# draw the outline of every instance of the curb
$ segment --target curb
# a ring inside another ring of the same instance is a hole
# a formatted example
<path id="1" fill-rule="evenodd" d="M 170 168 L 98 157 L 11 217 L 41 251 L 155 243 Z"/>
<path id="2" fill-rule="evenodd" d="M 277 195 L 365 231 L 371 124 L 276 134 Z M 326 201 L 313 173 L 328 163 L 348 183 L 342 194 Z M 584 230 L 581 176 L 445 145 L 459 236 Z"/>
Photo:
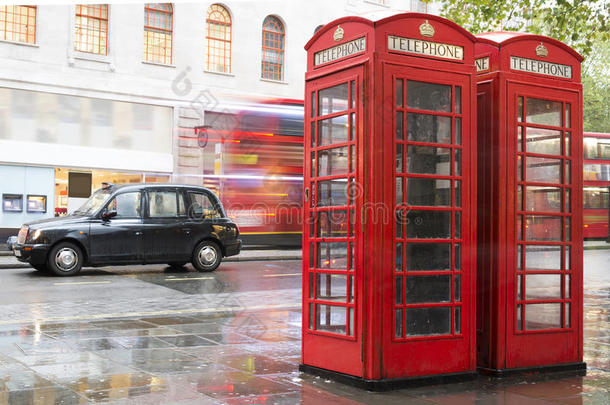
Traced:
<path id="1" fill-rule="evenodd" d="M 257 261 L 281 261 L 296 260 L 300 260 L 303 258 L 300 256 L 284 256 L 280 257 L 268 256 L 262 256 L 260 257 L 246 257 L 242 258 L 236 257 L 230 257 L 223 260 L 223 262 L 234 262 Z M 32 268 L 29 264 L 19 262 L 14 264 L 0 264 L 0 269 L 9 269 Z"/>

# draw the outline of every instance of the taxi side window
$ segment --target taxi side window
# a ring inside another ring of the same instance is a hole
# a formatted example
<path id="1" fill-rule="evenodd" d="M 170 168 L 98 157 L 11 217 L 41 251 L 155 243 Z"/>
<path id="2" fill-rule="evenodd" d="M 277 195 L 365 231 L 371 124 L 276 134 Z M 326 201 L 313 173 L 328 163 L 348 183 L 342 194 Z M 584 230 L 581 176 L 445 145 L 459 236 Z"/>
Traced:
<path id="1" fill-rule="evenodd" d="M 116 196 L 111 200 L 107 207 L 107 211 L 117 211 L 115 218 L 126 218 L 141 217 L 141 192 L 128 192 L 127 193 L 123 193 Z"/>
<path id="2" fill-rule="evenodd" d="M 149 213 L 150 217 L 176 217 L 178 214 L 178 205 L 176 191 L 149 191 L 148 195 L 149 197 Z"/>
<path id="3" fill-rule="evenodd" d="M 192 192 L 188 192 L 191 203 L 188 211 L 189 217 L 199 219 L 212 219 L 221 218 L 221 214 L 219 210 L 213 203 L 206 194 L 202 193 Z"/>

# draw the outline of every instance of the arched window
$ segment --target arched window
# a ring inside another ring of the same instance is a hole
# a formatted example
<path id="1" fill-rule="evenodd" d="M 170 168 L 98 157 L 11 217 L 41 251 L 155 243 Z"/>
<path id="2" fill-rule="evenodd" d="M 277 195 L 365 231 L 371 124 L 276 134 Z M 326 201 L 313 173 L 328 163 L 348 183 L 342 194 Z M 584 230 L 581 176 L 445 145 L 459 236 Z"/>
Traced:
<path id="1" fill-rule="evenodd" d="M 284 61 L 285 39 L 284 27 L 282 23 L 277 17 L 271 16 L 267 16 L 263 22 L 262 37 L 262 65 L 261 72 L 263 79 L 267 79 L 281 81 L 284 79 Z"/>
<path id="2" fill-rule="evenodd" d="M 36 6 L 6 5 L 8 6 L 0 6 L 0 39 L 5 40 L 35 44 L 36 18 Z"/>
<path id="3" fill-rule="evenodd" d="M 172 64 L 172 45 L 173 23 L 173 8 L 171 4 L 150 3 L 145 5 L 144 30 L 144 60 L 146 61 L 164 64 Z"/>
<path id="4" fill-rule="evenodd" d="M 207 28 L 206 41 L 207 49 L 206 70 L 227 73 L 231 73 L 231 32 L 232 26 L 230 14 L 226 8 L 218 4 L 213 4 L 208 8 L 206 17 Z"/>
<path id="5" fill-rule="evenodd" d="M 76 51 L 86 52 L 103 55 L 107 55 L 108 21 L 108 5 L 104 4 L 88 4 L 84 5 L 76 5 L 75 32 L 75 38 L 74 47 Z"/>

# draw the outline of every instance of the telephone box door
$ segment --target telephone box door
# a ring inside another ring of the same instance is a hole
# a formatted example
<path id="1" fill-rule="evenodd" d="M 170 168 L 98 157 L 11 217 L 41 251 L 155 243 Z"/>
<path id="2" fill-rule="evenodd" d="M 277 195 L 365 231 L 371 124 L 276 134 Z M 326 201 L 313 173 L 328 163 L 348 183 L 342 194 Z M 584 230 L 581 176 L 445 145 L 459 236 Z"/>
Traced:
<path id="1" fill-rule="evenodd" d="M 303 318 L 303 361 L 306 365 L 329 369 L 356 376 L 363 376 L 361 349 L 362 333 L 361 282 L 356 282 L 355 269 L 359 269 L 361 235 L 357 214 L 362 200 L 359 177 L 362 170 L 359 155 L 362 121 L 362 94 L 363 66 L 348 69 L 308 82 L 305 112 L 310 121 L 305 141 L 304 202 L 305 219 L 310 223 L 304 228 L 303 259 Z"/>
<path id="2" fill-rule="evenodd" d="M 508 251 L 513 253 L 507 262 L 507 368 L 513 368 L 580 361 L 579 336 L 582 326 L 580 309 L 582 300 L 582 247 L 572 241 L 581 240 L 582 219 L 574 212 L 581 212 L 581 191 L 574 186 L 580 183 L 582 168 L 576 156 L 582 154 L 579 133 L 580 124 L 577 110 L 579 99 L 578 93 L 509 83 L 508 89 L 507 134 L 513 142 L 508 141 L 509 173 L 514 170 L 514 176 L 508 176 L 508 218 L 514 218 L 507 232 L 509 244 Z"/>
<path id="3" fill-rule="evenodd" d="M 471 77 L 466 75 L 402 67 L 389 67 L 385 69 L 384 86 L 385 98 L 394 100 L 384 111 L 388 115 L 384 128 L 388 149 L 393 151 L 394 159 L 389 159 L 385 170 L 392 175 L 394 187 L 388 190 L 385 198 L 395 207 L 394 225 L 387 227 L 386 237 L 392 251 L 385 255 L 390 261 L 385 266 L 386 285 L 391 285 L 391 293 L 384 298 L 384 377 L 451 373 L 474 368 L 473 349 L 474 329 L 474 263 L 469 258 L 474 253 L 471 213 L 471 191 L 473 172 L 471 168 L 471 138 L 462 134 L 468 134 L 471 123 L 470 105 Z"/>

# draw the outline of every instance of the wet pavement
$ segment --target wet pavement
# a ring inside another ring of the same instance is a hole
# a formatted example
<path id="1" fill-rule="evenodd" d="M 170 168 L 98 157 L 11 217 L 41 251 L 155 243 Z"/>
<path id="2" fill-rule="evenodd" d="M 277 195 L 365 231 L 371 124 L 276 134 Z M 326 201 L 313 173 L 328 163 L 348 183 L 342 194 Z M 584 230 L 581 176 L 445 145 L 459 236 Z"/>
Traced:
<path id="1" fill-rule="evenodd" d="M 610 250 L 585 251 L 585 276 L 584 353 L 588 368 L 586 376 L 565 375 L 523 376 L 498 380 L 483 377 L 471 382 L 433 386 L 382 393 L 372 393 L 297 372 L 300 359 L 301 291 L 301 261 L 224 263 L 215 273 L 197 273 L 189 266 L 180 272 L 161 266 L 138 266 L 85 269 L 81 276 L 69 278 L 48 277 L 30 269 L 8 269 L 0 271 L 2 290 L 0 297 L 0 404 L 77 404 L 93 402 L 125 404 L 517 404 L 609 404 L 610 398 Z"/>

